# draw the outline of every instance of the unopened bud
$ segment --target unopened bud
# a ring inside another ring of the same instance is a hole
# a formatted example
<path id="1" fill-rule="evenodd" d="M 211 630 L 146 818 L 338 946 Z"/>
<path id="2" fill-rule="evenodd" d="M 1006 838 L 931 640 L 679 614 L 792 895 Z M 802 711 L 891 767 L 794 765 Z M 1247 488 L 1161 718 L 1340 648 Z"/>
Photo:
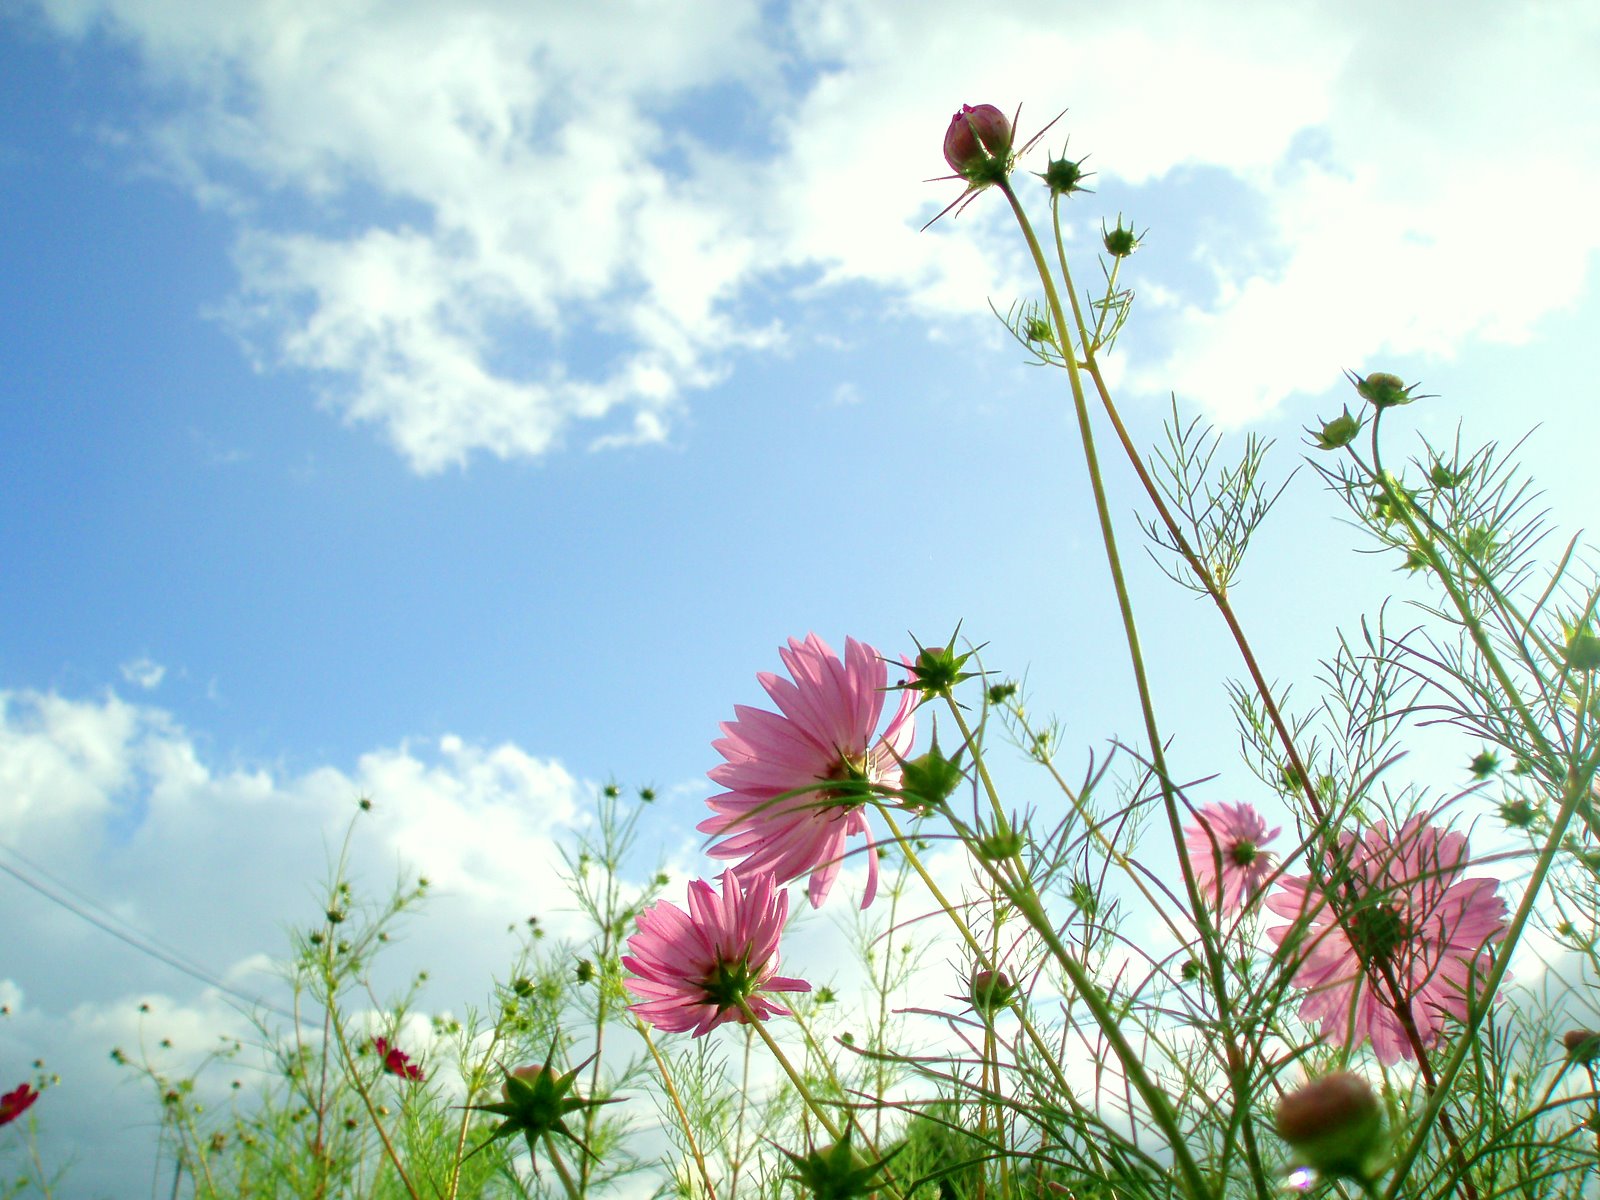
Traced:
<path id="1" fill-rule="evenodd" d="M 993 171 L 995 163 L 1008 164 L 1012 141 L 1011 123 L 1002 111 L 992 105 L 964 106 L 952 116 L 944 140 L 943 150 L 945 159 L 952 169 L 965 178 L 980 182 L 997 182 L 988 177 Z"/>
<path id="2" fill-rule="evenodd" d="M 991 1016 L 1009 1005 L 1016 992 L 1016 985 L 1005 971 L 981 969 L 973 974 L 969 987 L 969 999 L 974 1010 L 986 1016 Z"/>
<path id="3" fill-rule="evenodd" d="M 1396 375 L 1386 372 L 1375 372 L 1363 377 L 1353 377 L 1357 392 L 1375 407 L 1380 409 L 1409 403 L 1415 398 L 1409 393 L 1414 385 L 1408 386 Z"/>
<path id="4" fill-rule="evenodd" d="M 1570 637 L 1566 649 L 1567 664 L 1574 670 L 1586 672 L 1593 671 L 1600 667 L 1600 637 L 1585 632 L 1577 632 Z"/>
<path id="5" fill-rule="evenodd" d="M 1120 213 L 1114 229 L 1106 230 L 1102 224 L 1102 242 L 1107 253 L 1116 258 L 1129 257 L 1140 246 L 1140 239 L 1131 228 L 1122 227 Z"/>
<path id="6" fill-rule="evenodd" d="M 1574 1029 L 1566 1032 L 1561 1039 L 1568 1057 L 1572 1062 L 1588 1065 L 1600 1057 L 1600 1033 L 1585 1029 Z"/>
<path id="7" fill-rule="evenodd" d="M 1341 448 L 1351 443 L 1360 431 L 1362 422 L 1345 408 L 1341 415 L 1324 423 L 1319 431 L 1314 435 L 1318 449 L 1331 450 Z"/>
<path id="8" fill-rule="evenodd" d="M 1327 1176 L 1368 1180 L 1373 1160 L 1381 1148 L 1383 1111 L 1369 1084 L 1359 1076 L 1346 1072 L 1336 1072 L 1311 1081 L 1280 1099 L 1275 1122 L 1278 1133 L 1294 1151 L 1299 1162 Z"/>

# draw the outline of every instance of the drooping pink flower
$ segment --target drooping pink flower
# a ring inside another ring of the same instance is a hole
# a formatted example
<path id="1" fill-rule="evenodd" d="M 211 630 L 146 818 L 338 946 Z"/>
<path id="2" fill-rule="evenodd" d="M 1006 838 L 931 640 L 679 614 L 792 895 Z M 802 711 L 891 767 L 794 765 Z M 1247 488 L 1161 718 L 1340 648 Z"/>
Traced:
<path id="1" fill-rule="evenodd" d="M 778 891 L 771 875 L 759 875 L 745 882 L 729 870 L 722 875 L 720 895 L 706 880 L 689 883 L 687 913 L 665 900 L 657 902 L 637 917 L 638 932 L 627 940 L 631 953 L 620 960 L 630 975 L 623 984 L 642 1000 L 630 1007 L 641 1019 L 668 1033 L 690 1031 L 697 1037 L 726 1022 L 747 1023 L 738 1002 L 742 999 L 758 1019 L 791 1015 L 788 1010 L 762 996 L 762 992 L 810 992 L 810 983 L 777 975 L 779 939 L 788 914 L 788 891 Z"/>
<path id="2" fill-rule="evenodd" d="M 1360 837 L 1344 833 L 1314 882 L 1311 875 L 1282 878 L 1265 906 L 1293 923 L 1267 930 L 1269 938 L 1299 960 L 1292 982 L 1307 991 L 1299 1015 L 1325 1038 L 1353 1048 L 1369 1038 L 1379 1060 L 1386 1064 L 1416 1057 L 1396 1004 L 1406 1006 L 1425 1050 L 1440 1042 L 1448 1020 L 1465 1018 L 1469 993 L 1478 994 L 1490 965 L 1488 946 L 1504 937 L 1506 905 L 1493 878 L 1463 878 L 1469 862 L 1467 838 L 1462 833 L 1441 831 L 1418 815 L 1393 834 L 1381 820 Z"/>
<path id="3" fill-rule="evenodd" d="M 1263 887 L 1273 868 L 1273 856 L 1261 848 L 1279 834 L 1281 827 L 1269 831 L 1259 813 L 1248 803 L 1231 804 L 1211 803 L 1194 813 L 1198 823 L 1184 828 L 1186 848 L 1202 899 L 1226 914 L 1237 913 L 1252 902 Z"/>
<path id="4" fill-rule="evenodd" d="M 384 1037 L 375 1037 L 372 1044 L 375 1052 L 382 1058 L 384 1070 L 388 1073 L 404 1079 L 420 1082 L 424 1080 L 424 1073 L 420 1067 L 410 1061 L 409 1055 L 395 1047 L 391 1047 Z"/>
<path id="5" fill-rule="evenodd" d="M 881 738 L 876 736 L 888 679 L 887 665 L 872 646 L 847 638 L 843 662 L 815 633 L 778 651 L 793 680 L 762 672 L 757 678 L 781 712 L 735 705 L 736 720 L 720 725 L 725 736 L 712 744 L 726 761 L 707 774 L 727 790 L 707 800 L 716 815 L 698 824 L 701 831 L 724 838 L 707 851 L 715 858 L 742 860 L 732 869 L 745 879 L 770 872 L 779 885 L 809 873 L 809 899 L 819 908 L 839 873 L 847 837 L 865 834 L 868 877 L 862 908 L 874 899 L 878 880 L 877 859 L 864 807 L 875 788 L 897 788 L 902 777 L 899 763 L 915 740 L 914 691 L 907 689 Z"/>
<path id="6" fill-rule="evenodd" d="M 0 1095 L 0 1126 L 8 1124 L 20 1117 L 39 1097 L 40 1093 L 25 1082 L 10 1092 Z"/>

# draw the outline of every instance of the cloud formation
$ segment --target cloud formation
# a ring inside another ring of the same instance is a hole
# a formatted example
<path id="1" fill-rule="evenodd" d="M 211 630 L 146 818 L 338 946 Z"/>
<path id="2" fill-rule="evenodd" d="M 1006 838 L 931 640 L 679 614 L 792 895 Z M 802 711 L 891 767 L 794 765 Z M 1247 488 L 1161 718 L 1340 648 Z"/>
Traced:
<path id="1" fill-rule="evenodd" d="M 108 694 L 84 700 L 28 691 L 0 691 L 0 880 L 7 898 L 7 954 L 0 981 L 0 1055 L 15 1067 L 41 1059 L 62 1081 L 45 1099 L 61 1112 L 98 1112 L 103 1121 L 96 1160 L 143 1163 L 154 1150 L 151 1097 L 128 1085 L 107 1054 L 169 1037 L 175 1070 L 229 1038 L 252 1038 L 239 996 L 282 1009 L 288 1004 L 272 963 L 289 952 L 286 922 L 302 926 L 321 920 L 322 888 L 362 796 L 373 801 L 349 840 L 345 871 L 358 895 L 380 903 L 405 871 L 429 875 L 432 897 L 388 965 L 403 979 L 419 966 L 432 966 L 454 1005 L 480 1000 L 515 955 L 506 927 L 536 913 L 560 937 L 568 907 L 558 846 L 590 820 L 576 781 L 560 764 L 510 745 L 484 746 L 455 737 L 374 749 L 349 769 L 328 765 L 301 772 L 210 765 L 199 743 L 164 710 Z M 75 1194 L 119 1193 L 119 1180 L 82 1165 L 71 1174 Z M 42 1126 L 51 1153 L 73 1143 L 73 1122 L 53 1119 Z M 375 980 L 380 995 L 397 981 Z"/>
<path id="2" fill-rule="evenodd" d="M 690 393 L 724 380 L 740 356 L 782 343 L 781 313 L 761 299 L 763 285 L 804 300 L 856 281 L 919 314 L 970 316 L 1027 284 L 998 204 L 924 235 L 917 229 L 952 193 L 929 185 L 947 112 L 962 100 L 1025 101 L 1025 123 L 1069 106 L 1074 148 L 1095 151 L 1095 169 L 1130 185 L 1158 184 L 1176 171 L 1213 167 L 1246 202 L 1216 217 L 1192 261 L 1149 266 L 1159 288 L 1198 270 L 1163 319 L 1162 346 L 1140 352 L 1129 382 L 1155 393 L 1173 386 L 1232 423 L 1267 412 L 1290 392 L 1326 389 L 1342 368 L 1390 354 L 1450 355 L 1472 339 L 1515 341 L 1582 292 L 1600 233 L 1586 217 L 1600 191 L 1600 151 L 1586 129 L 1596 105 L 1600 14 L 1577 0 L 1538 5 L 1412 6 L 1400 12 L 1339 5 L 1197 7 L 1164 0 L 1063 13 L 1041 0 L 982 15 L 947 0 L 901 9 L 852 0 L 800 0 L 782 9 L 738 0 L 622 4 L 604 23 L 574 6 L 404 2 L 384 5 L 212 4 L 199 0 L 40 0 L 54 27 L 70 39 L 100 34 L 133 47 L 151 87 L 150 112 L 136 120 L 140 143 L 203 201 L 234 214 L 240 284 L 230 317 L 264 360 L 310 373 L 345 420 L 376 426 L 418 472 L 435 472 L 479 455 L 540 457 L 578 432 L 593 446 L 660 441 Z M 1536 249 L 1530 226 L 1562 252 Z"/>

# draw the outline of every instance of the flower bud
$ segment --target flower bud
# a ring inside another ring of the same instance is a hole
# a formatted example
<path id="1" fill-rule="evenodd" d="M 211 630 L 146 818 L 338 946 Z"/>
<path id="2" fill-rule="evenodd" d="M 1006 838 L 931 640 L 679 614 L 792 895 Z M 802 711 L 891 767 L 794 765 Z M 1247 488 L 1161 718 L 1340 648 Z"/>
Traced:
<path id="1" fill-rule="evenodd" d="M 1326 422 L 1315 436 L 1317 447 L 1326 451 L 1341 448 L 1350 444 L 1361 430 L 1361 419 L 1352 415 L 1346 407 L 1340 416 Z"/>
<path id="2" fill-rule="evenodd" d="M 1573 1062 L 1586 1065 L 1594 1062 L 1600 1055 L 1600 1033 L 1586 1029 L 1574 1029 L 1566 1032 L 1561 1039 L 1568 1057 Z"/>
<path id="3" fill-rule="evenodd" d="M 779 1147 L 796 1169 L 796 1173 L 786 1178 L 800 1185 L 804 1192 L 819 1200 L 852 1200 L 857 1197 L 866 1197 L 883 1189 L 882 1169 L 904 1148 L 904 1143 L 876 1162 L 870 1162 L 851 1146 L 847 1137 L 824 1149 L 814 1149 L 804 1156 Z"/>
<path id="4" fill-rule="evenodd" d="M 962 783 L 965 777 L 961 764 L 962 751 L 958 751 L 954 759 L 947 758 L 939 747 L 936 738 L 929 750 L 917 758 L 899 760 L 902 772 L 901 788 L 904 804 L 918 811 L 930 811 L 940 808 Z"/>
<path id="5" fill-rule="evenodd" d="M 1131 228 L 1122 227 L 1120 213 L 1116 227 L 1107 231 L 1102 223 L 1103 245 L 1107 253 L 1116 258 L 1129 257 L 1140 246 L 1140 239 Z"/>
<path id="6" fill-rule="evenodd" d="M 1455 470 L 1447 466 L 1441 461 L 1435 461 L 1429 472 L 1429 480 L 1437 488 L 1441 490 L 1451 490 L 1458 486 L 1466 476 L 1466 472 Z"/>
<path id="7" fill-rule="evenodd" d="M 1410 403 L 1415 397 L 1409 394 L 1414 385 L 1408 386 L 1396 375 L 1385 372 L 1375 372 L 1364 377 L 1352 376 L 1358 394 L 1379 409 Z"/>
<path id="8" fill-rule="evenodd" d="M 1012 142 L 1011 123 L 1002 111 L 992 105 L 964 106 L 952 116 L 944 140 L 943 150 L 946 161 L 957 174 L 974 181 L 995 182 L 988 177 L 992 172 L 994 163 L 1008 164 Z"/>
<path id="9" fill-rule="evenodd" d="M 990 1017 L 1009 1005 L 1017 990 L 1016 985 L 1005 971 L 983 969 L 974 973 L 970 981 L 968 997 L 975 1011 Z"/>
<path id="10" fill-rule="evenodd" d="M 953 688 L 974 674 L 962 670 L 974 651 L 957 654 L 951 646 L 920 647 L 916 658 L 909 666 L 911 678 L 904 686 L 914 687 L 920 691 L 924 699 L 932 699 L 949 695 Z M 952 636 L 952 643 L 959 632 L 959 628 Z"/>
<path id="11" fill-rule="evenodd" d="M 1475 779 L 1483 780 L 1498 772 L 1500 765 L 1499 757 L 1494 751 L 1485 749 L 1474 756 L 1469 764 L 1469 770 Z"/>
<path id="12" fill-rule="evenodd" d="M 1600 668 L 1600 637 L 1584 632 L 1576 632 L 1571 635 L 1566 648 L 1566 658 L 1568 666 L 1576 671 L 1589 672 Z"/>
<path id="13" fill-rule="evenodd" d="M 1298 1162 L 1328 1176 L 1368 1180 L 1373 1160 L 1381 1150 L 1383 1115 L 1379 1102 L 1367 1081 L 1352 1073 L 1336 1072 L 1311 1081 L 1280 1099 L 1275 1121 L 1278 1134 L 1293 1148 Z"/>
<path id="14" fill-rule="evenodd" d="M 1072 160 L 1064 158 L 1049 160 L 1046 171 L 1040 174 L 1040 178 L 1047 184 L 1053 196 L 1067 195 L 1079 191 L 1088 191 L 1080 185 L 1088 174 L 1082 170 L 1083 160 Z"/>

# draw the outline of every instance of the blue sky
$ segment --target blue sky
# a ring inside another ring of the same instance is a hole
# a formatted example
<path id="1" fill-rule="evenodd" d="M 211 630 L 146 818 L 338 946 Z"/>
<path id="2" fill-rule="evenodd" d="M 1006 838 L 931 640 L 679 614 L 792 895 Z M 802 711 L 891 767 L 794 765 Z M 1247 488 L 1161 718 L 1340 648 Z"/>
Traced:
<path id="1" fill-rule="evenodd" d="M 1097 172 L 1068 232 L 1079 248 L 1120 211 L 1151 235 L 1129 267 L 1138 305 L 1113 366 L 1127 416 L 1148 444 L 1174 390 L 1183 411 L 1279 439 L 1278 470 L 1293 469 L 1302 427 L 1353 398 L 1338 371 L 1391 369 L 1442 396 L 1406 413 L 1429 437 L 1512 438 L 1541 423 L 1526 458 L 1569 527 L 1594 511 L 1592 346 L 1600 159 L 1593 133 L 1600 17 L 1593 4 L 1359 6 L 1013 5 L 974 30 L 970 7 L 931 3 L 903 16 L 863 1 L 622 7 L 629 38 L 564 5 L 208 5 L 184 0 L 53 0 L 0 7 L 0 842 L 249 989 L 307 894 L 356 794 L 369 791 L 386 817 L 364 853 L 381 881 L 401 857 L 441 882 L 450 914 L 490 930 L 555 901 L 535 865 L 604 779 L 661 788 L 660 843 L 690 872 L 712 738 L 789 635 L 858 636 L 894 653 L 963 625 L 1089 748 L 1137 729 L 1062 381 L 1025 366 L 984 305 L 1031 294 L 999 199 L 917 232 L 953 194 L 938 149 L 950 111 L 962 102 L 1022 103 L 1024 130 L 1068 107 L 1058 130 Z M 118 948 L 7 879 L 13 933 L 0 981 L 14 1014 L 0 1025 L 0 1084 L 41 1056 L 65 1079 L 51 1106 L 106 1082 L 105 1052 L 151 995 L 203 1046 L 233 1014 L 186 979 Z M 1273 674 L 1308 685 L 1333 633 L 1396 583 L 1386 566 L 1353 556 L 1334 504 L 1303 471 L 1247 567 L 1238 600 Z M 1187 776 L 1234 771 L 1220 680 L 1235 671 L 1204 611 L 1140 566 L 1141 619 Z M 444 1008 L 478 999 L 501 958 L 423 933 Z M 124 1097 L 116 1136 L 141 1139 L 139 1097 Z M 1112 471 L 1116 511 L 1135 505 L 1124 474 Z"/>

